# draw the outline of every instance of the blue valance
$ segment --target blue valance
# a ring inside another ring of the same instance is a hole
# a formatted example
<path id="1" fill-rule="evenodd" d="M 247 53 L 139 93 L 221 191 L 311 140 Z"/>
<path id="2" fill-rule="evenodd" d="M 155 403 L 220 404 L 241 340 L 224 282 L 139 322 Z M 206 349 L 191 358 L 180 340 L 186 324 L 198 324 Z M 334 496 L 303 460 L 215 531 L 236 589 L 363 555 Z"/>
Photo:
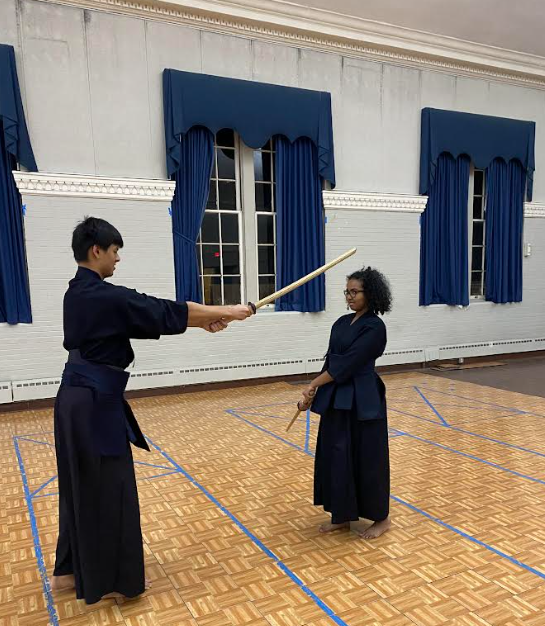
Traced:
<path id="1" fill-rule="evenodd" d="M 249 147 L 259 149 L 274 135 L 283 135 L 292 142 L 301 137 L 307 137 L 317 146 L 319 175 L 335 185 L 333 137 L 331 110 L 331 97 L 329 93 L 268 84 L 165 69 L 163 75 L 164 110 L 167 168 L 169 178 L 179 168 L 181 159 L 180 137 L 194 126 L 204 126 L 214 133 L 224 128 L 234 129 Z"/>
<path id="2" fill-rule="evenodd" d="M 447 152 L 455 158 L 463 154 L 469 156 L 477 169 L 485 169 L 497 158 L 502 158 L 507 163 L 514 159 L 520 161 L 526 173 L 528 201 L 532 199 L 533 175 L 535 168 L 534 146 L 535 140 L 535 122 L 471 114 L 438 109 L 425 108 L 422 110 L 421 135 L 420 194 L 428 194 L 434 182 L 439 155 Z"/>
<path id="3" fill-rule="evenodd" d="M 3 128 L 5 149 L 15 157 L 16 161 L 23 165 L 30 171 L 38 171 L 29 137 L 22 105 L 16 68 L 14 50 L 12 46 L 0 44 L 0 121 Z"/>

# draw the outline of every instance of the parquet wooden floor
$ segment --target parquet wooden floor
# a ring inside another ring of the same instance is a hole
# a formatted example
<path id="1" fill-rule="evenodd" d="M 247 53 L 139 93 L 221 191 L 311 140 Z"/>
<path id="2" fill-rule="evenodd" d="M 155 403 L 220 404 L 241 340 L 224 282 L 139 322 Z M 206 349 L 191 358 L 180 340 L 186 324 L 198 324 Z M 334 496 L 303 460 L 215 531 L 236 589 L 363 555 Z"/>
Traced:
<path id="1" fill-rule="evenodd" d="M 135 412 L 152 445 L 152 453 L 135 452 L 148 576 L 154 585 L 144 597 L 130 601 L 109 599 L 88 607 L 69 592 L 52 594 L 49 587 L 57 532 L 57 503 L 51 410 L 0 414 L 2 488 L 0 498 L 0 626 L 52 625 L 73 626 L 331 626 L 545 626 L 545 399 L 417 374 L 385 376 L 388 391 L 392 485 L 392 531 L 370 543 L 347 531 L 321 536 L 316 529 L 327 516 L 312 504 L 313 452 L 318 423 L 316 416 L 303 416 L 288 434 L 284 431 L 300 392 L 297 386 L 282 383 L 132 401 Z"/>

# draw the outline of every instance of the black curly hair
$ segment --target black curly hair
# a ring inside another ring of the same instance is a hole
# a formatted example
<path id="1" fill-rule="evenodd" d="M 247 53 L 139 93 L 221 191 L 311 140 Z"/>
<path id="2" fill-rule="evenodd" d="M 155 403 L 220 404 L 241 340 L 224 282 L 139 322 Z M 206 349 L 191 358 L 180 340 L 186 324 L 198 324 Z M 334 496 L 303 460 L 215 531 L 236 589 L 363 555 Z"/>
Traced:
<path id="1" fill-rule="evenodd" d="M 347 280 L 358 280 L 360 283 L 364 292 L 369 310 L 376 314 L 383 314 L 390 311 L 392 307 L 392 297 L 390 285 L 386 277 L 379 271 L 370 267 L 365 267 L 347 276 Z"/>

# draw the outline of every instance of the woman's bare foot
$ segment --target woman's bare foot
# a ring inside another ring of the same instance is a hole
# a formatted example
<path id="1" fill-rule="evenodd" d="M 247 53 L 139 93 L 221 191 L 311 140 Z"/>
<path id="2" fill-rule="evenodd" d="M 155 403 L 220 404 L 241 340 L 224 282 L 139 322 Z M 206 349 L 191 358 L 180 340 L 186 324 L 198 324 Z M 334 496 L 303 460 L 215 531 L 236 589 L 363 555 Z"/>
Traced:
<path id="1" fill-rule="evenodd" d="M 319 530 L 320 533 L 327 533 L 331 532 L 345 528 L 349 528 L 350 527 L 350 523 L 348 522 L 340 524 L 334 524 L 330 522 L 320 525 Z"/>
<path id="2" fill-rule="evenodd" d="M 51 582 L 51 589 L 54 591 L 58 591 L 67 590 L 75 588 L 75 580 L 74 575 L 64 575 L 60 576 L 53 576 Z"/>
<path id="3" fill-rule="evenodd" d="M 364 530 L 357 531 L 359 536 L 365 539 L 374 539 L 379 537 L 388 530 L 391 526 L 391 521 L 389 517 L 379 522 L 374 522 L 371 526 Z"/>
<path id="4" fill-rule="evenodd" d="M 152 586 L 152 582 L 151 580 L 146 578 L 145 581 L 145 590 L 149 590 Z"/>

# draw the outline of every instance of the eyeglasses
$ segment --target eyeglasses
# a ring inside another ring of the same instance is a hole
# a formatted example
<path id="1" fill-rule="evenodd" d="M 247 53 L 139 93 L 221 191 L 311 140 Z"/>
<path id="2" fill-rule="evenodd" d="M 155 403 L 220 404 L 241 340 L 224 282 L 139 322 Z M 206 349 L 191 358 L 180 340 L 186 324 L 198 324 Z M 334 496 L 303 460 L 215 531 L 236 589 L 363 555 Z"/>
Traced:
<path id="1" fill-rule="evenodd" d="M 357 290 L 354 289 L 350 290 L 344 290 L 344 296 L 346 297 L 350 296 L 353 300 L 354 299 L 356 298 L 358 293 L 364 293 L 364 290 Z"/>

